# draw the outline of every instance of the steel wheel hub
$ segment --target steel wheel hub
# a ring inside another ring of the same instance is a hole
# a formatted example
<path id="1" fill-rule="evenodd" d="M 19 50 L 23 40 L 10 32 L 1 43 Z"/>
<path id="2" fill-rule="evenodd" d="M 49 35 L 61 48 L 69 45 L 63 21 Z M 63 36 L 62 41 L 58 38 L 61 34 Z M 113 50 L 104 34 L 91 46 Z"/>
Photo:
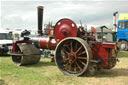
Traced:
<path id="1" fill-rule="evenodd" d="M 70 56 L 71 61 L 72 60 L 76 59 L 75 58 L 75 57 L 72 53 Z"/>

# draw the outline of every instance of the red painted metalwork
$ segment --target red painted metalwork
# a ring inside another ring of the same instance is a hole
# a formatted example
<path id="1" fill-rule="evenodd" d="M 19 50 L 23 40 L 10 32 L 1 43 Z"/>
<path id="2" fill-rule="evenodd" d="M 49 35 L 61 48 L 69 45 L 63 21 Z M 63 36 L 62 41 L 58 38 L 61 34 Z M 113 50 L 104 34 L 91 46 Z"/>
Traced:
<path id="1" fill-rule="evenodd" d="M 67 37 L 76 37 L 77 35 L 77 26 L 76 25 L 72 20 L 64 18 L 64 19 L 59 20 L 56 24 L 55 27 L 54 32 L 54 36 L 56 40 L 57 38 L 57 41 L 59 41 Z"/>
<path id="2" fill-rule="evenodd" d="M 113 43 L 109 44 L 111 43 L 94 43 L 93 46 L 90 42 L 89 44 L 92 50 L 93 54 L 93 60 L 96 60 L 101 59 L 102 63 L 100 64 L 99 65 L 100 68 L 109 69 L 113 67 L 113 64 L 115 64 L 115 62 L 110 62 L 106 61 L 106 59 L 110 59 L 110 60 L 114 57 L 116 57 L 112 55 L 112 52 L 115 48 L 115 44 Z"/>
<path id="3" fill-rule="evenodd" d="M 48 29 L 48 36 L 50 37 L 54 37 L 54 29 Z"/>
<path id="4" fill-rule="evenodd" d="M 45 49 L 53 49 L 54 50 L 57 44 L 56 40 L 54 38 L 47 36 L 42 36 L 41 38 L 40 36 L 39 46 L 40 48 Z"/>
<path id="5" fill-rule="evenodd" d="M 54 31 L 53 29 L 49 29 L 48 32 L 48 36 L 44 36 L 40 37 L 39 42 L 39 47 L 45 49 L 53 49 L 54 50 L 58 42 L 67 37 L 76 37 L 77 35 L 77 29 L 76 25 L 72 20 L 68 19 L 64 19 L 66 18 L 60 20 L 56 23 Z"/>
<path id="6" fill-rule="evenodd" d="M 91 30 L 94 34 L 98 34 L 97 33 L 96 29 L 92 26 L 91 25 Z"/>
<path id="7" fill-rule="evenodd" d="M 18 47 L 17 44 L 20 43 L 31 43 L 31 41 L 29 40 L 23 40 L 19 41 L 14 41 L 12 46 L 13 48 L 13 52 L 17 52 Z"/>

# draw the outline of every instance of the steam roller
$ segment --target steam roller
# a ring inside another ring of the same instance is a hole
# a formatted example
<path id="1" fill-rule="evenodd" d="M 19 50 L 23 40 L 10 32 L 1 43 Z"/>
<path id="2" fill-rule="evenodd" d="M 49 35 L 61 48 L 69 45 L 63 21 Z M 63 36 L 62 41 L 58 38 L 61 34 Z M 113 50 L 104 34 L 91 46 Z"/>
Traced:
<path id="1" fill-rule="evenodd" d="M 33 44 L 22 43 L 17 45 L 17 49 L 16 52 L 11 54 L 12 55 L 12 59 L 14 63 L 21 66 L 25 65 L 34 64 L 38 63 L 40 60 L 40 50 L 36 48 Z"/>
<path id="2" fill-rule="evenodd" d="M 25 37 L 21 40 L 15 41 L 13 44 L 13 52 L 11 53 L 13 62 L 18 65 L 26 65 L 35 64 L 39 62 L 40 60 L 40 49 L 43 49 L 54 50 L 54 56 L 55 62 L 57 66 L 62 73 L 66 75 L 73 76 L 80 76 L 84 74 L 88 74 L 91 73 L 91 74 L 95 73 L 96 70 L 103 69 L 110 69 L 114 67 L 115 67 L 117 61 L 118 61 L 117 57 L 117 53 L 116 49 L 117 47 L 115 42 L 109 42 L 101 40 L 103 41 L 101 42 L 97 41 L 93 31 L 91 33 L 87 32 L 83 26 L 79 26 L 78 28 L 74 21 L 70 20 L 72 19 L 64 18 L 59 20 L 54 26 L 50 24 L 48 24 L 48 32 L 46 33 L 43 32 L 44 29 L 42 29 L 43 13 L 43 8 L 44 7 L 40 6 L 38 8 L 38 35 L 34 36 L 35 37 L 27 36 L 23 36 Z M 102 38 L 103 40 L 103 36 L 101 36 Z"/>

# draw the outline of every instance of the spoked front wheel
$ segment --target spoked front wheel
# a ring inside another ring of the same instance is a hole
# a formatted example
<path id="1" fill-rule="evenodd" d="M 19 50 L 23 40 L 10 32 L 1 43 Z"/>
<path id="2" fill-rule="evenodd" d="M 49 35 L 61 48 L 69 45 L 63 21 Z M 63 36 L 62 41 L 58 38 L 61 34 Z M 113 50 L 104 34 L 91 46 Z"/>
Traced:
<path id="1" fill-rule="evenodd" d="M 68 37 L 70 38 L 66 38 L 64 39 L 60 42 L 59 43 L 56 48 L 55 53 L 55 58 L 56 64 L 60 70 L 62 72 L 66 75 L 79 76 L 83 74 L 88 70 L 90 62 L 90 60 L 92 57 L 92 52 L 87 42 L 80 38 Z"/>

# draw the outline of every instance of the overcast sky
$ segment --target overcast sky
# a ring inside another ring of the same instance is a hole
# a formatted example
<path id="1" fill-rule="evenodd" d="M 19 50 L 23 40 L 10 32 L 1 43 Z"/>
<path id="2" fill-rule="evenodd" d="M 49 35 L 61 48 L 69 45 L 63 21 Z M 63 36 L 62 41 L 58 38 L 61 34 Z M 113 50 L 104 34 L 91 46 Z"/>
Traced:
<path id="1" fill-rule="evenodd" d="M 56 23 L 59 19 L 64 18 L 69 18 L 73 20 L 76 24 L 79 24 L 79 20 L 81 20 L 83 24 L 85 23 L 88 25 L 106 25 L 112 28 L 113 12 L 118 11 L 120 12 L 118 13 L 128 13 L 128 1 L 122 0 L 101 0 L 100 1 L 94 0 L 55 0 L 27 0 L 29 1 L 21 0 L 16 1 L 8 0 L 3 0 L 5 1 L 1 1 L 1 29 L 9 28 L 20 29 L 18 28 L 27 29 L 25 28 L 32 29 L 37 29 L 37 6 L 41 5 L 44 6 L 44 24 L 46 24 L 50 21 L 53 21 L 51 22 Z"/>

